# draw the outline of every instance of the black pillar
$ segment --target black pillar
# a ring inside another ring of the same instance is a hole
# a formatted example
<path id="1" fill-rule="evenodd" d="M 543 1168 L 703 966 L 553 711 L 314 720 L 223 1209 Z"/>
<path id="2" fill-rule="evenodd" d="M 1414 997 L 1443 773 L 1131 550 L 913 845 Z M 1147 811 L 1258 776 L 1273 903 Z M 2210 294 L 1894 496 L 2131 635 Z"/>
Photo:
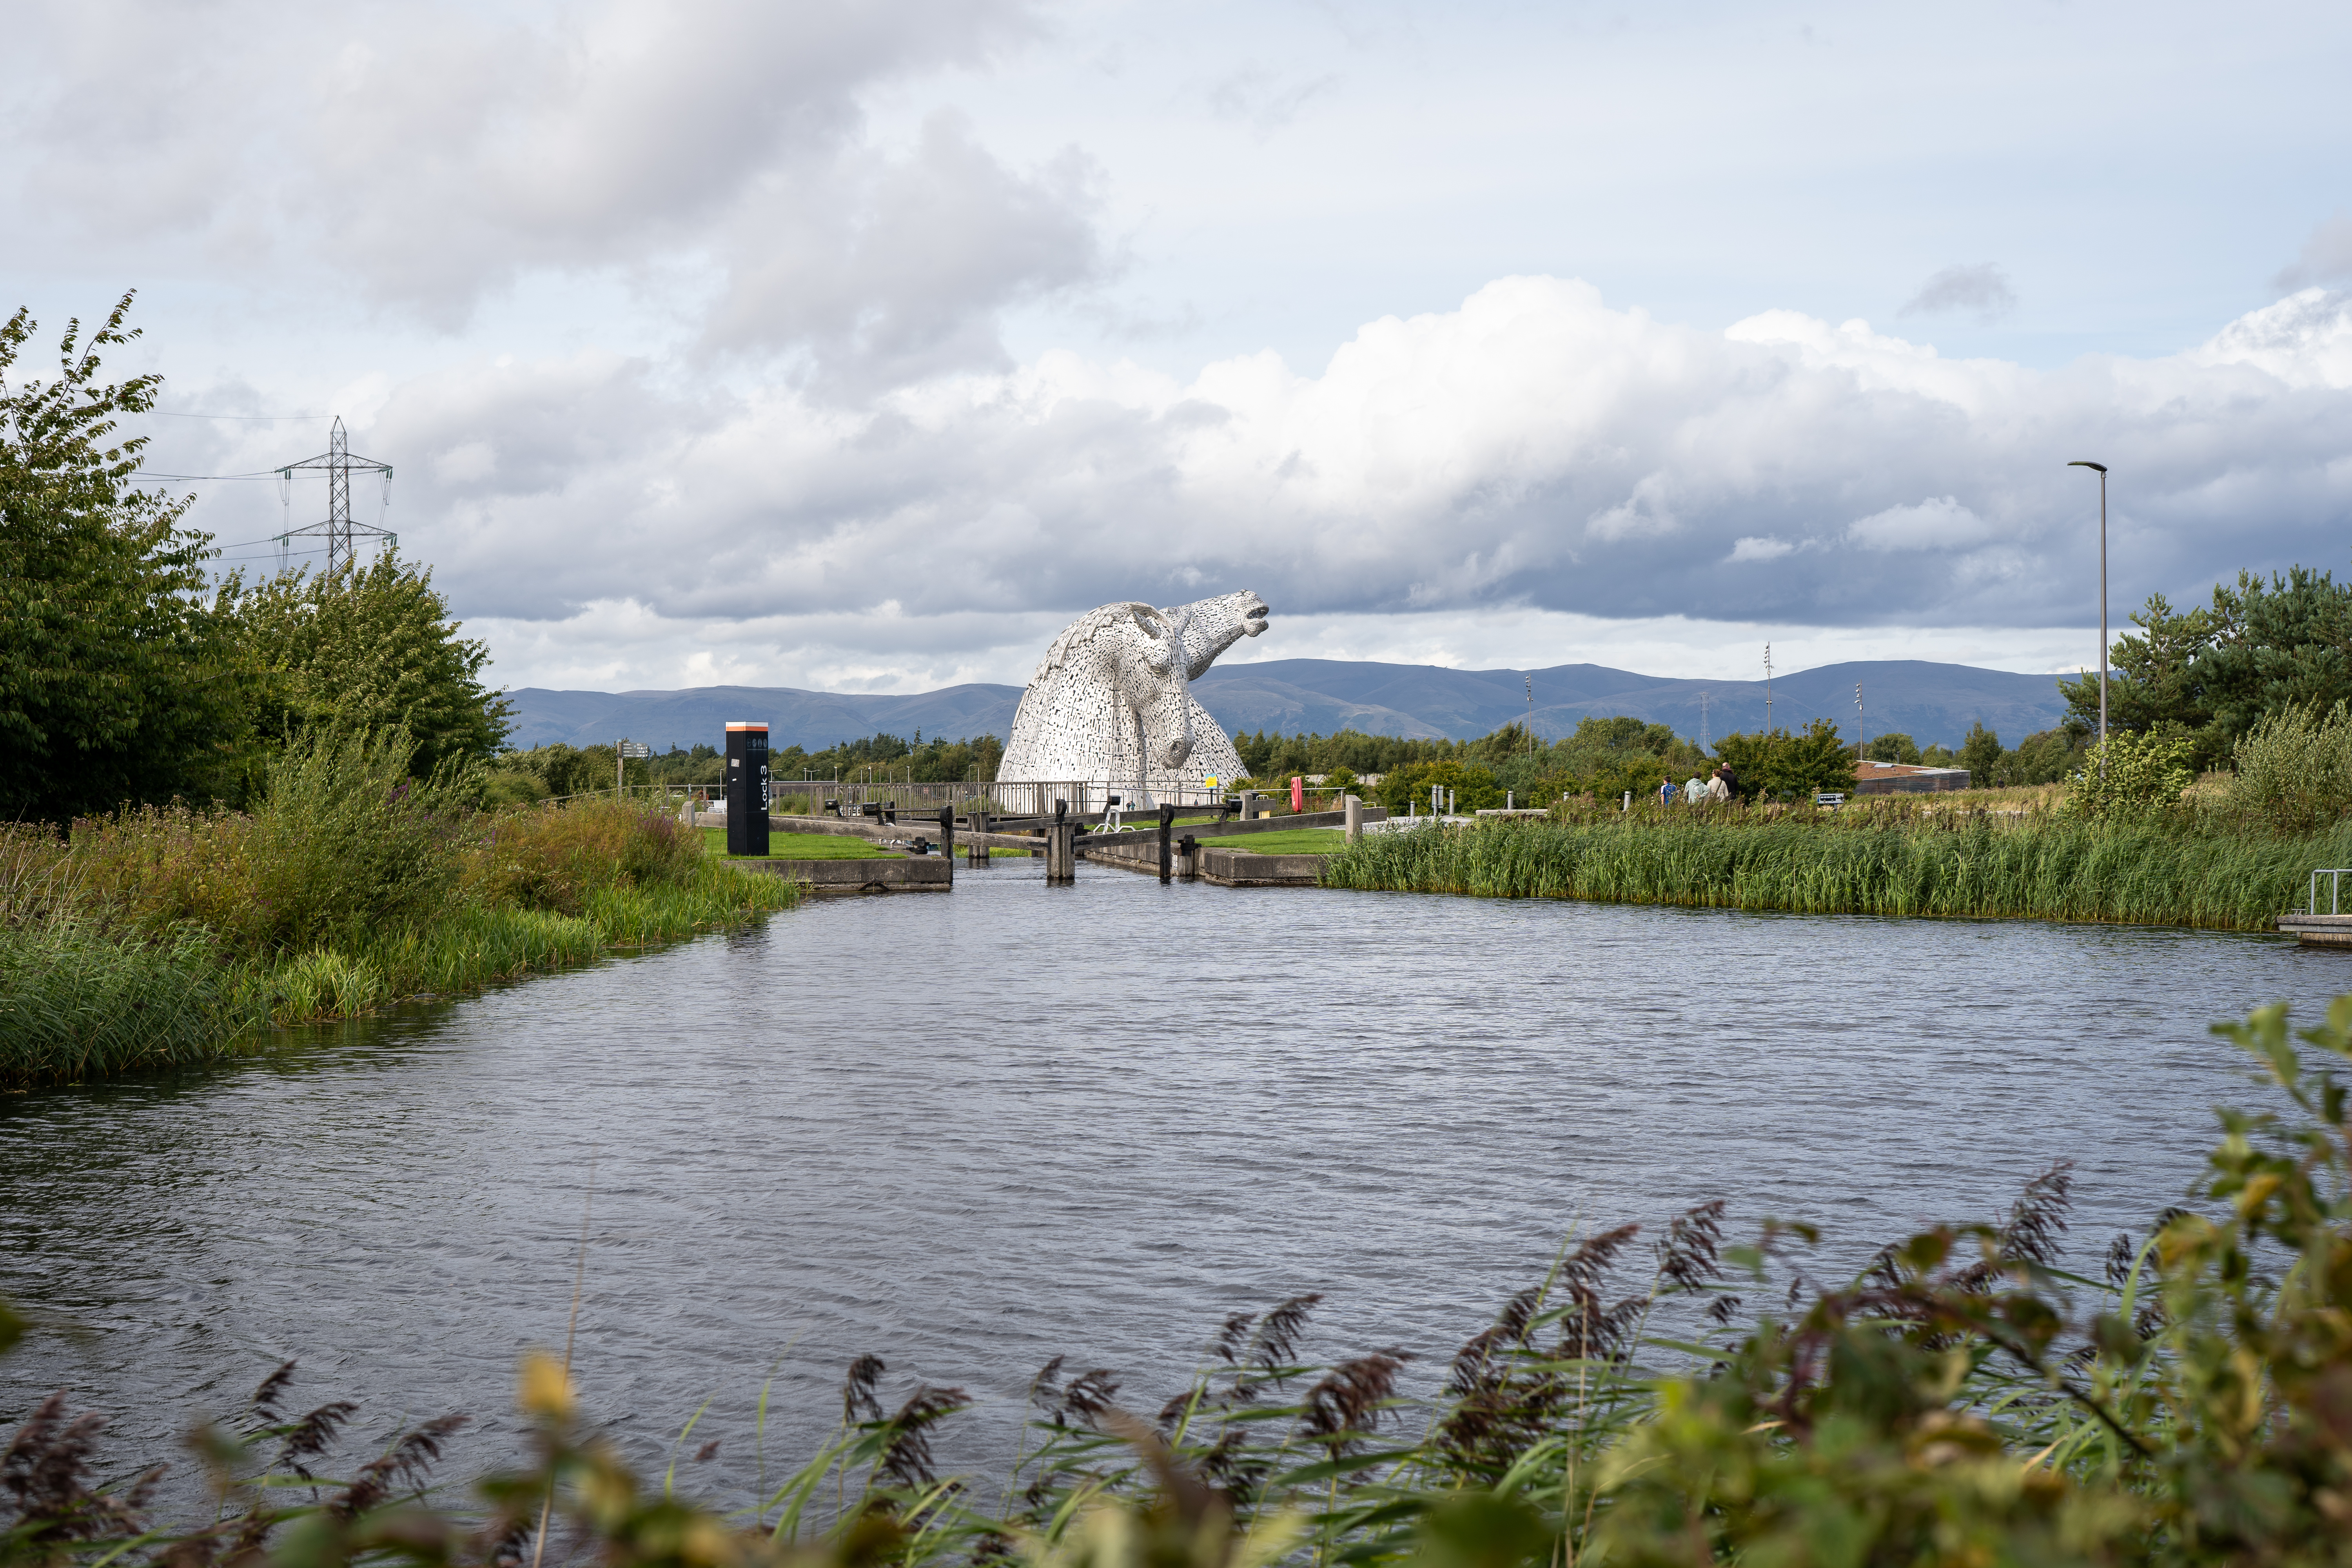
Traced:
<path id="1" fill-rule="evenodd" d="M 731 855 L 766 857 L 770 852 L 768 725 L 764 722 L 729 722 L 726 726 L 726 773 L 728 853 Z"/>
<path id="2" fill-rule="evenodd" d="M 1172 825 L 1176 808 L 1171 805 L 1162 804 L 1159 809 L 1158 854 L 1159 880 L 1164 885 L 1171 881 Z"/>

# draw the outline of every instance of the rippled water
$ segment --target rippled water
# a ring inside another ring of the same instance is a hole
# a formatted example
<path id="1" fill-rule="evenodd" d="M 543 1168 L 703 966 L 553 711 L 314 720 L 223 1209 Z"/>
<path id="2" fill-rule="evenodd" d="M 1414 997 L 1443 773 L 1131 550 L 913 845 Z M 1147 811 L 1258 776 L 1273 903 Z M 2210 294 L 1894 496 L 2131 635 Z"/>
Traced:
<path id="1" fill-rule="evenodd" d="M 160 1454 L 194 1415 L 227 1412 L 278 1360 L 301 1357 L 304 1392 L 361 1400 L 363 1433 L 457 1407 L 483 1421 L 461 1464 L 498 1454 L 517 1351 L 562 1342 L 593 1166 L 577 1363 L 592 1407 L 639 1445 L 661 1446 L 707 1397 L 723 1456 L 698 1484 L 735 1492 L 755 1480 L 752 1403 L 773 1374 L 768 1471 L 830 1430 L 845 1362 L 877 1352 L 896 1394 L 921 1379 L 965 1385 L 984 1402 L 946 1447 L 952 1463 L 1001 1468 L 1027 1377 L 1054 1353 L 1124 1372 L 1133 1404 L 1156 1408 L 1223 1315 L 1306 1289 L 1327 1293 L 1312 1348 L 1340 1354 L 1393 1342 L 1440 1359 L 1541 1268 L 1570 1226 L 1657 1216 L 1723 1194 L 1743 1227 L 1765 1214 L 1819 1221 L 1855 1257 L 1923 1219 L 1987 1216 L 2053 1157 L 2078 1161 L 2076 1241 L 2088 1256 L 2180 1194 L 2210 1142 L 2211 1105 L 2260 1098 L 2206 1024 L 2273 999 L 2313 1005 L 2352 984 L 2346 958 L 2265 938 L 2022 923 L 1916 922 L 1177 885 L 1085 867 L 1076 888 L 1045 888 L 1034 861 L 961 871 L 953 894 L 816 904 L 765 926 L 374 1022 L 220 1069 L 0 1099 L 0 1293 L 35 1310 L 41 1331 L 0 1366 L 0 1417 L 59 1384 L 115 1416 L 126 1450 Z"/>

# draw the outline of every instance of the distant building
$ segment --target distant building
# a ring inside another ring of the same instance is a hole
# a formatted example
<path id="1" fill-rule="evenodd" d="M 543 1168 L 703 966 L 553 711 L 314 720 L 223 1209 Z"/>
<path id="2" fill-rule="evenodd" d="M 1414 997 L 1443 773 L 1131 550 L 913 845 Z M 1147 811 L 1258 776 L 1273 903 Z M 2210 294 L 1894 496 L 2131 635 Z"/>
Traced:
<path id="1" fill-rule="evenodd" d="M 1918 793 L 1964 789 L 1969 787 L 1971 775 L 1967 768 L 1937 768 L 1867 760 L 1858 766 L 1855 795 L 1884 795 L 1898 793 Z"/>

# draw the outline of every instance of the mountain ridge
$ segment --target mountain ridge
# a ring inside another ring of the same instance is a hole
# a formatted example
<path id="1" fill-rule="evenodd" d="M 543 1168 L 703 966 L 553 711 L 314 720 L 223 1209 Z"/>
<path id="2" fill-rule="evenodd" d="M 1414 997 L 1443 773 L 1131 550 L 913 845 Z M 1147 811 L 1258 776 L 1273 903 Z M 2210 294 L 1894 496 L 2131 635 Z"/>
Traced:
<path id="1" fill-rule="evenodd" d="M 1697 739 L 1763 727 L 1767 683 L 1654 677 L 1591 663 L 1537 669 L 1460 670 L 1433 666 L 1298 658 L 1213 667 L 1192 688 L 1203 706 L 1227 731 L 1331 731 L 1345 728 L 1410 738 L 1469 740 L 1521 720 L 1548 740 L 1570 734 L 1581 718 L 1627 714 Z M 879 732 L 952 738 L 1008 733 L 1021 687 L 968 682 L 920 694 L 881 695 L 736 686 L 612 693 L 527 688 L 507 692 L 517 716 L 509 743 L 527 748 L 558 742 L 579 746 L 628 738 L 655 746 L 719 744 L 727 721 L 768 720 L 772 747 L 814 750 Z M 1983 721 L 2009 743 L 2059 723 L 2066 709 L 2055 678 L 1917 660 L 1844 661 L 1776 677 L 1770 684 L 1771 722 L 1796 730 L 1815 717 L 1832 718 L 1849 740 L 1854 735 L 1853 686 L 1862 685 L 1867 734 L 1906 731 L 1920 744 L 1958 745 L 1972 721 Z"/>

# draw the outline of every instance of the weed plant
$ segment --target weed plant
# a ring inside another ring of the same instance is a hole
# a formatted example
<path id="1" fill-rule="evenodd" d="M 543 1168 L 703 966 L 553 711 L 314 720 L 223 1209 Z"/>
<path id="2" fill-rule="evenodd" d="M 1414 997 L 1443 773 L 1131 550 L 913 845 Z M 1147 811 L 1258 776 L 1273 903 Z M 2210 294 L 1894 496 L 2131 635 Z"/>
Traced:
<path id="1" fill-rule="evenodd" d="M 2304 903 L 2312 868 L 2352 864 L 2352 825 L 2340 823 L 2308 836 L 2284 836 L 2182 816 L 2106 822 L 2033 810 L 2011 817 L 1893 799 L 1840 810 L 1638 807 L 1631 813 L 1592 812 L 1540 822 L 1497 822 L 1373 835 L 1326 859 L 1324 885 L 1355 889 L 1834 913 L 1951 917 L 2014 917 L 2258 931 Z"/>
<path id="2" fill-rule="evenodd" d="M 290 1363 L 270 1374 L 235 1426 L 200 1429 L 190 1445 L 214 1483 L 211 1518 L 163 1526 L 144 1516 L 155 1472 L 100 1485 L 97 1416 L 72 1418 L 62 1391 L 31 1409 L 0 1462 L 8 1504 L 0 1562 L 334 1568 L 366 1562 L 511 1568 L 545 1563 L 676 1568 L 1033 1563 L 1038 1568 L 1254 1568 L 1417 1563 L 1439 1568 L 1773 1564 L 2202 1568 L 2352 1563 L 2352 1139 L 2341 1060 L 2352 1057 L 2352 996 L 2298 1037 L 2278 1006 L 2215 1031 L 2251 1052 L 2293 1107 L 2286 1116 L 2230 1112 L 2189 1203 L 2110 1243 L 2095 1273 L 2063 1267 L 2072 1174 L 2063 1162 L 2032 1180 L 1998 1219 L 1933 1226 L 1880 1250 L 1857 1278 L 1823 1279 L 1812 1229 L 1767 1222 L 1748 1245 L 1727 1243 L 1721 1202 L 1690 1208 L 1649 1238 L 1633 1224 L 1579 1236 L 1458 1348 L 1433 1397 L 1402 1393 L 1408 1352 L 1377 1345 L 1333 1361 L 1307 1352 L 1316 1295 L 1226 1319 L 1182 1386 L 1140 1401 L 1115 1371 L 1052 1360 L 1029 1382 L 1030 1419 L 1008 1475 L 942 1476 L 934 1439 L 971 1401 L 961 1388 L 920 1385 L 885 1396 L 886 1363 L 869 1353 L 849 1366 L 834 1436 L 746 1509 L 723 1514 L 637 1474 L 581 1414 L 568 1364 L 526 1356 L 518 1400 L 529 1434 L 517 1463 L 457 1499 L 428 1490 L 429 1468 L 463 1416 L 446 1415 L 345 1458 L 349 1403 L 289 1413 Z"/>
<path id="3" fill-rule="evenodd" d="M 796 889 L 782 879 L 745 876 L 706 854 L 701 837 L 662 812 L 607 800 L 483 813 L 464 806 L 465 788 L 410 777 L 407 742 L 396 733 L 373 739 L 321 734 L 294 743 L 273 768 L 266 795 L 251 813 L 149 807 L 77 824 L 68 839 L 25 826 L 0 835 L 0 1086 L 71 1081 L 144 1067 L 196 1061 L 254 1047 L 269 1026 L 354 1016 L 406 996 L 441 996 L 739 923 L 796 902 Z"/>

